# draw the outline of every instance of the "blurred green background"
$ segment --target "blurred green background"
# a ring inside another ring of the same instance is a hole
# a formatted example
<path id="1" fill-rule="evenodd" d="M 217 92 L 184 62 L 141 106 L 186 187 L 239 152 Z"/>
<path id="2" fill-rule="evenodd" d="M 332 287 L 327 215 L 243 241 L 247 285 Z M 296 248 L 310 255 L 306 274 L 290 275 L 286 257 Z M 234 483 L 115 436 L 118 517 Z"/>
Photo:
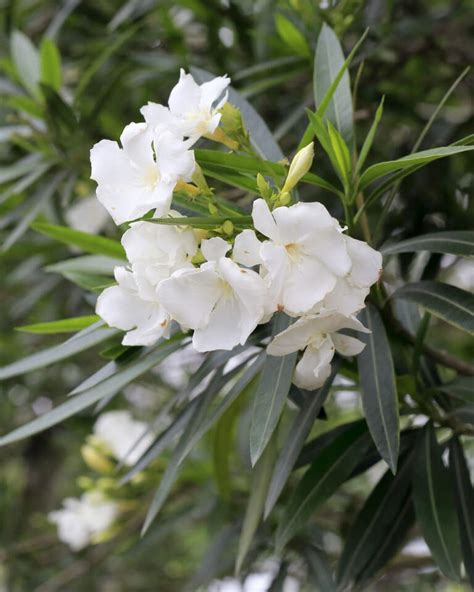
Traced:
<path id="1" fill-rule="evenodd" d="M 165 102 L 181 68 L 195 66 L 232 77 L 233 84 L 261 113 L 288 156 L 293 152 L 306 126 L 305 107 L 312 106 L 312 59 L 320 26 L 326 20 L 336 31 L 349 51 L 367 26 L 371 31 L 351 67 L 351 82 L 357 86 L 355 116 L 359 138 L 365 137 L 382 95 L 386 95 L 384 114 L 370 161 L 387 160 L 407 154 L 446 91 L 473 59 L 474 12 L 471 0 L 342 1 L 282 0 L 92 1 L 0 0 L 0 278 L 0 365 L 58 341 L 56 337 L 34 336 L 13 331 L 15 326 L 91 313 L 93 304 L 82 288 L 43 268 L 67 257 L 69 250 L 28 229 L 28 222 L 37 214 L 35 192 L 42 182 L 60 176 L 58 187 L 43 209 L 50 220 L 114 236 L 115 230 L 90 199 L 95 189 L 89 178 L 89 148 L 101 138 L 117 139 L 124 125 L 139 118 L 139 108 L 148 101 Z M 116 539 L 74 556 L 58 541 L 53 527 L 46 522 L 46 513 L 58 507 L 65 496 L 78 494 L 76 480 L 89 474 L 79 451 L 95 420 L 90 412 L 18 445 L 0 450 L 0 586 L 1 592 L 105 591 L 179 591 L 193 578 L 190 590 L 207 589 L 207 581 L 230 573 L 237 534 L 221 528 L 223 514 L 230 511 L 218 505 L 211 465 L 203 443 L 180 480 L 179 491 L 145 539 L 139 540 L 137 527 L 146 509 Z M 428 166 L 402 184 L 390 213 L 382 222 L 376 207 L 370 212 L 372 226 L 379 223 L 379 239 L 407 237 L 434 230 L 467 229 L 473 227 L 473 175 L 468 158 L 463 155 Z M 101 365 L 96 351 L 69 362 L 0 384 L 0 432 L 5 432 L 52 408 L 75 385 Z M 60 50 L 62 76 L 59 97 L 50 97 L 40 110 L 30 98 L 10 56 L 10 37 L 18 29 L 38 47 L 45 36 L 53 39 Z M 428 553 L 401 553 L 370 589 L 389 591 L 463 590 L 461 586 L 447 583 L 434 567 Z M 448 144 L 474 130 L 474 73 L 467 73 L 422 143 L 421 149 Z M 168 367 L 135 385 L 113 401 L 116 408 L 131 406 L 136 417 L 148 417 L 168 391 L 182 387 Z M 368 475 L 354 480 L 321 511 L 325 529 L 343 532 L 366 495 Z M 409 254 L 401 259 L 403 276 L 433 278 L 442 264 L 446 280 L 473 289 L 473 269 L 452 258 L 431 257 L 428 265 Z M 28 152 L 55 155 L 54 164 L 24 188 L 10 172 Z M 474 356 L 474 346 L 457 332 L 432 324 L 429 339 L 466 359 Z M 333 414 L 341 421 L 361 415 L 352 393 L 334 399 Z M 199 567 L 210 544 L 227 546 L 230 561 L 215 565 L 208 554 L 204 569 Z M 242 499 L 232 500 L 239 512 L 245 505 L 247 476 L 242 466 Z M 316 172 L 330 177 L 329 164 L 316 153 Z M 337 536 L 327 544 L 329 555 L 338 553 L 341 544 Z M 306 199 L 323 199 L 313 187 Z M 335 215 L 338 206 L 325 200 Z M 295 564 L 295 578 L 302 576 Z"/>

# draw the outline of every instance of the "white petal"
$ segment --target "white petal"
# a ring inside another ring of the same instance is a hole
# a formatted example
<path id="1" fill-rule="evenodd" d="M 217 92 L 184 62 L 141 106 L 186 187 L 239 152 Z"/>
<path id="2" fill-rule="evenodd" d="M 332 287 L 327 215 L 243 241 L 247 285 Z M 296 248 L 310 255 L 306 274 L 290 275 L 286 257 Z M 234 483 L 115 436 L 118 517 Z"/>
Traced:
<path id="1" fill-rule="evenodd" d="M 302 242 L 305 252 L 318 259 L 323 263 L 330 272 L 340 277 L 345 276 L 351 269 L 352 262 L 347 250 L 345 238 L 333 225 L 332 227 L 318 230 Z"/>
<path id="2" fill-rule="evenodd" d="M 329 376 L 331 371 L 331 361 L 334 355 L 334 346 L 331 339 L 326 339 L 318 349 L 309 345 L 296 367 L 293 379 L 293 383 L 299 387 L 308 390 L 313 390 L 321 387 Z"/>
<path id="3" fill-rule="evenodd" d="M 166 131 L 155 137 L 155 152 L 160 178 L 165 184 L 175 183 L 179 179 L 186 181 L 190 181 L 195 168 L 195 163 L 194 152 L 188 149 L 188 144 L 180 139 L 170 132 Z"/>
<path id="4" fill-rule="evenodd" d="M 230 79 L 226 76 L 220 76 L 222 77 L 217 77 L 210 81 L 203 83 L 200 87 L 201 94 L 200 101 L 200 109 L 203 110 L 205 109 L 210 111 L 217 101 L 221 96 L 230 83 Z"/>
<path id="5" fill-rule="evenodd" d="M 351 283 L 358 287 L 369 287 L 377 281 L 380 275 L 382 268 L 382 257 L 381 253 L 373 249 L 366 243 L 346 236 L 347 247 L 349 255 L 352 261 L 352 266 L 350 274 Z"/>
<path id="6" fill-rule="evenodd" d="M 313 339 L 315 332 L 310 319 L 303 317 L 291 325 L 286 329 L 274 337 L 274 338 L 267 348 L 267 354 L 275 356 L 283 356 L 305 348 Z"/>
<path id="7" fill-rule="evenodd" d="M 240 311 L 237 300 L 233 298 L 221 298 L 217 303 L 210 315 L 208 324 L 203 328 L 195 330 L 193 337 L 193 346 L 199 352 L 203 352 L 219 350 L 230 350 L 240 343 L 241 339 L 240 318 Z"/>
<path id="8" fill-rule="evenodd" d="M 205 258 L 209 261 L 216 261 L 222 257 L 225 257 L 226 253 L 231 249 L 231 245 L 226 241 L 218 236 L 213 238 L 203 240 L 201 244 L 201 250 Z"/>
<path id="9" fill-rule="evenodd" d="M 233 260 L 248 267 L 252 267 L 256 265 L 260 265 L 262 263 L 262 259 L 260 255 L 260 250 L 262 243 L 258 240 L 254 231 L 247 228 L 236 236 L 233 248 L 232 256 Z"/>
<path id="10" fill-rule="evenodd" d="M 280 239 L 283 244 L 295 243 L 304 241 L 307 236 L 315 236 L 321 229 L 333 228 L 333 220 L 324 205 L 318 202 L 304 203 L 301 202 L 290 207 L 282 207 L 276 208 L 273 212 L 273 216 L 278 227 Z"/>
<path id="11" fill-rule="evenodd" d="M 267 204 L 263 199 L 258 199 L 253 202 L 252 216 L 255 228 L 257 230 L 274 241 L 279 241 L 279 231 Z"/>
<path id="12" fill-rule="evenodd" d="M 215 263 L 208 263 L 203 265 L 198 269 L 186 269 L 177 271 L 168 279 L 161 282 L 158 287 L 157 293 L 160 302 L 176 321 L 185 327 L 195 329 L 204 327 L 208 324 L 210 315 L 221 294 L 221 281 L 215 269 Z"/>
<path id="13" fill-rule="evenodd" d="M 168 108 L 160 104 L 149 102 L 147 105 L 143 106 L 140 110 L 146 122 L 153 130 L 155 134 L 159 134 L 167 130 L 178 136 L 182 135 L 183 124 L 180 118 L 172 114 Z"/>
<path id="14" fill-rule="evenodd" d="M 330 336 L 338 353 L 345 356 L 354 356 L 359 354 L 365 348 L 365 344 L 357 338 L 352 337 L 339 333 L 335 333 Z"/>
<path id="15" fill-rule="evenodd" d="M 369 293 L 370 288 L 359 288 L 352 286 L 349 279 L 350 275 L 345 278 L 338 278 L 338 279 L 334 288 L 325 298 L 323 304 L 325 309 L 337 311 L 346 316 L 352 315 L 363 308 L 365 299 Z"/>
<path id="16" fill-rule="evenodd" d="M 154 161 L 152 143 L 153 136 L 150 130 L 145 123 L 131 123 L 124 128 L 120 137 L 120 141 L 122 145 L 124 153 L 136 166 L 154 166 Z"/>
<path id="17" fill-rule="evenodd" d="M 182 68 L 180 71 L 180 78 L 177 84 L 171 91 L 168 102 L 170 110 L 173 114 L 184 114 L 191 111 L 197 111 L 199 108 L 201 96 L 201 90 L 198 84 L 194 80 L 191 74 L 186 74 Z"/>

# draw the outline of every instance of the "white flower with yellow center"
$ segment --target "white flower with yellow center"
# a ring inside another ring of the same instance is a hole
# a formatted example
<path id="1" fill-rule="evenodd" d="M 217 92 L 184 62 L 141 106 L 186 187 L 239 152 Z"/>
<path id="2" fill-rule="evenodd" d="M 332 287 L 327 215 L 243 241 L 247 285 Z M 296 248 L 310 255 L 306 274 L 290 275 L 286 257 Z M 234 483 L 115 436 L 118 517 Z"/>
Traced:
<path id="1" fill-rule="evenodd" d="M 111 215 L 117 225 L 138 218 L 154 209 L 157 216 L 163 216 L 169 212 L 173 191 L 178 181 L 190 181 L 195 168 L 194 153 L 189 150 L 189 143 L 184 142 L 169 131 L 155 133 L 144 123 L 132 123 L 125 127 L 120 138 L 122 148 L 115 141 L 101 140 L 91 150 L 91 178 L 97 182 L 97 197 Z"/>
<path id="2" fill-rule="evenodd" d="M 203 352 L 221 349 L 229 350 L 239 344 L 243 344 L 264 316 L 264 305 L 267 294 L 266 287 L 261 277 L 253 271 L 239 267 L 235 262 L 225 256 L 230 248 L 229 244 L 220 237 L 202 241 L 202 252 L 208 261 L 198 268 L 178 270 L 168 279 L 161 282 L 157 291 L 159 300 L 174 319 L 184 327 L 194 329 L 193 344 L 197 351 Z"/>
<path id="3" fill-rule="evenodd" d="M 179 81 L 171 91 L 168 102 L 169 107 L 150 102 L 146 106 L 142 107 L 141 112 L 149 125 L 158 131 L 167 129 L 178 135 L 191 138 L 194 143 L 201 136 L 212 134 L 216 129 L 220 121 L 221 115 L 219 111 L 227 100 L 227 93 L 222 96 L 230 81 L 226 76 L 215 78 L 198 86 L 191 74 L 187 74 L 181 68 Z"/>
<path id="4" fill-rule="evenodd" d="M 347 317 L 337 313 L 326 312 L 301 318 L 274 338 L 267 348 L 267 354 L 275 356 L 283 356 L 301 350 L 305 350 L 301 359 L 296 366 L 293 381 L 296 386 L 308 390 L 313 390 L 321 387 L 329 376 L 331 371 L 331 361 L 336 351 L 344 356 L 351 356 L 358 355 L 366 346 L 360 340 L 338 332 L 343 329 L 351 329 L 363 332 L 370 332 L 353 316 Z"/>

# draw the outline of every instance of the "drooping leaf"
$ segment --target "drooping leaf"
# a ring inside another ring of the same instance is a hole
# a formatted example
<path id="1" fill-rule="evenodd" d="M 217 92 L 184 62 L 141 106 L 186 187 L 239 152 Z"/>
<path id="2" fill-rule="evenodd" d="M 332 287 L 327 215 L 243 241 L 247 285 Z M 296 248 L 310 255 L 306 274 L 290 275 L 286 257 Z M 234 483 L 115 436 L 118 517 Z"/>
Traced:
<path id="1" fill-rule="evenodd" d="M 358 338 L 367 345 L 357 358 L 361 389 L 362 402 L 366 419 L 373 439 L 382 457 L 395 474 L 399 448 L 399 419 L 394 367 L 390 347 L 383 323 L 377 310 L 370 303 L 360 315 L 360 319 L 371 332 L 370 334 L 360 333 Z"/>
<path id="2" fill-rule="evenodd" d="M 76 414 L 109 395 L 117 392 L 132 381 L 152 368 L 181 346 L 180 342 L 165 342 L 146 354 L 138 360 L 134 360 L 128 365 L 118 371 L 113 375 L 94 386 L 69 399 L 49 412 L 18 428 L 0 438 L 0 447 L 5 445 L 24 439 L 49 428 Z"/>
<path id="3" fill-rule="evenodd" d="M 472 334 L 474 331 L 474 295 L 457 287 L 439 282 L 426 280 L 405 285 L 398 289 L 393 295 L 394 298 L 400 298 L 414 302 L 425 309 L 432 314 L 457 327 Z"/>
<path id="4" fill-rule="evenodd" d="M 60 90 L 62 83 L 61 60 L 58 48 L 54 41 L 49 38 L 44 38 L 40 46 L 40 58 L 41 74 L 40 78 L 42 83 L 46 84 L 56 91 Z"/>
<path id="5" fill-rule="evenodd" d="M 443 573 L 451 579 L 459 579 L 461 558 L 459 531 L 453 495 L 452 484 L 448 471 L 443 464 L 441 450 L 436 440 L 433 426 L 430 422 L 421 433 L 417 446 L 413 477 L 413 491 L 416 515 L 422 532 L 436 562 Z"/>
<path id="6" fill-rule="evenodd" d="M 382 246 L 380 250 L 385 255 L 400 253 L 423 251 L 428 251 L 434 253 L 452 254 L 464 256 L 474 256 L 474 231 L 447 231 L 423 235 L 415 237 L 395 243 Z"/>
<path id="7" fill-rule="evenodd" d="M 93 325 L 82 331 L 65 342 L 51 347 L 31 355 L 16 362 L 0 368 L 0 380 L 2 380 L 30 372 L 39 368 L 46 367 L 63 360 L 104 341 L 117 334 L 118 330 L 103 327 L 103 321 Z"/>
<path id="8" fill-rule="evenodd" d="M 267 498 L 265 504 L 265 517 L 268 516 L 276 502 L 293 468 L 297 458 L 330 390 L 333 381 L 340 365 L 336 361 L 333 365 L 331 374 L 321 389 L 316 393 L 309 393 L 304 403 L 300 409 L 292 425 L 289 430 L 288 437 L 283 449 L 280 453 L 273 472 Z"/>
<path id="9" fill-rule="evenodd" d="M 305 474 L 288 502 L 278 527 L 276 542 L 277 553 L 281 552 L 287 541 L 293 537 L 307 522 L 315 510 L 334 493 L 337 488 L 350 476 L 359 458 L 368 445 L 368 436 L 365 423 L 355 423 L 350 429 L 341 433 L 315 456 L 312 464 Z"/>
<path id="10" fill-rule="evenodd" d="M 454 493 L 459 525 L 462 552 L 465 569 L 471 584 L 474 588 L 474 489 L 470 477 L 469 471 L 463 451 L 462 445 L 460 441 L 457 437 L 453 437 L 450 443 L 450 448 L 449 465 L 454 484 Z"/>
<path id="11" fill-rule="evenodd" d="M 267 356 L 260 384 L 255 394 L 250 432 L 250 452 L 252 465 L 255 465 L 266 447 L 277 424 L 284 407 L 291 384 L 297 353 L 284 356 Z M 273 335 L 277 335 L 289 325 L 289 318 L 282 314 L 276 317 L 274 321 Z"/>
<path id="12" fill-rule="evenodd" d="M 89 253 L 103 255 L 114 258 L 125 259 L 125 253 L 120 243 L 111 239 L 91 234 L 63 226 L 53 225 L 41 222 L 38 222 L 32 225 L 32 228 L 43 234 L 68 245 L 78 248 Z"/>
<path id="13" fill-rule="evenodd" d="M 328 90 L 343 66 L 345 62 L 343 51 L 339 41 L 333 30 L 328 25 L 323 24 L 318 39 L 315 56 L 313 85 L 316 107 L 320 107 Z M 334 126 L 343 137 L 348 146 L 351 146 L 353 135 L 353 109 L 349 75 L 346 68 L 325 112 L 325 116 Z"/>
<path id="14" fill-rule="evenodd" d="M 55 321 L 39 323 L 17 327 L 16 328 L 17 331 L 32 333 L 43 334 L 69 333 L 79 331 L 87 327 L 100 320 L 100 318 L 96 315 L 88 315 L 90 316 L 74 317 Z"/>
<path id="15" fill-rule="evenodd" d="M 245 99 L 234 89 L 230 86 L 229 91 L 229 102 L 240 109 L 245 126 L 250 132 L 250 139 L 251 143 L 258 153 L 265 159 L 276 161 L 282 160 L 284 155 L 265 122 L 249 102 Z M 206 82 L 215 78 L 215 75 L 200 68 L 192 67 L 191 72 L 198 83 Z"/>
<path id="16" fill-rule="evenodd" d="M 379 163 L 371 166 L 365 170 L 360 179 L 360 188 L 362 189 L 374 181 L 388 174 L 417 165 L 425 165 L 436 160 L 461 153 L 474 150 L 474 146 L 448 146 L 422 151 L 405 156 L 396 160 Z"/>
<path id="17" fill-rule="evenodd" d="M 379 548 L 385 544 L 387 532 L 397 520 L 407 498 L 410 494 L 413 462 L 412 455 L 408 455 L 404 460 L 398 472 L 395 476 L 388 470 L 369 496 L 348 533 L 343 551 L 338 563 L 337 578 L 339 586 L 344 589 L 356 583 L 361 584 L 360 576 L 363 572 L 366 578 L 374 574 L 369 572 L 365 569 L 372 561 Z"/>

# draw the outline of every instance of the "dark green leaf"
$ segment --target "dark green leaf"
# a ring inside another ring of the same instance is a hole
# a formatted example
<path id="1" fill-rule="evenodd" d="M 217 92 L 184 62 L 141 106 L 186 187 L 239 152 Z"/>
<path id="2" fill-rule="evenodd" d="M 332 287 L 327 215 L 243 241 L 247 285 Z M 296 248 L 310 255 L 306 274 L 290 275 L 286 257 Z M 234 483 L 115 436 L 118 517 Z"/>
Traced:
<path id="1" fill-rule="evenodd" d="M 111 239 L 91 234 L 63 226 L 58 226 L 40 222 L 32 224 L 32 228 L 45 235 L 71 246 L 76 247 L 86 252 L 121 259 L 125 259 L 125 253 L 120 243 Z"/>
<path id="2" fill-rule="evenodd" d="M 433 426 L 430 422 L 422 432 L 417 444 L 415 464 L 413 476 L 414 499 L 416 514 L 422 532 L 435 560 L 443 573 L 451 579 L 459 579 L 461 556 L 458 525 L 452 490 L 452 484 L 449 474 L 442 461 L 441 450 L 436 440 Z"/>
<path id="3" fill-rule="evenodd" d="M 439 232 L 415 237 L 395 243 L 382 246 L 381 251 L 384 255 L 400 253 L 423 251 L 427 251 L 435 253 L 443 253 L 467 256 L 474 256 L 474 231 L 447 231 L 445 232 Z"/>
<path id="4" fill-rule="evenodd" d="M 370 431 L 378 450 L 391 469 L 395 473 L 397 464 L 399 445 L 399 421 L 397 395 L 393 362 L 390 347 L 383 323 L 378 312 L 372 305 L 368 305 L 359 318 L 371 332 L 370 334 L 360 333 L 358 338 L 367 344 L 362 353 L 357 357 L 364 412 Z"/>
<path id="5" fill-rule="evenodd" d="M 255 395 L 250 433 L 250 452 L 252 465 L 256 464 L 268 443 L 283 410 L 291 384 L 297 353 L 279 357 L 267 356 L 263 373 L 260 384 Z M 282 314 L 275 317 L 272 335 L 277 335 L 289 325 L 289 318 Z"/>
<path id="6" fill-rule="evenodd" d="M 455 500 L 458 518 L 461 541 L 461 545 L 464 565 L 471 584 L 474 588 L 474 489 L 471 482 L 469 470 L 463 451 L 462 445 L 457 437 L 453 437 L 450 443 L 450 449 L 449 464 L 454 483 Z"/>
<path id="7" fill-rule="evenodd" d="M 327 446 L 320 451 L 296 488 L 287 505 L 278 527 L 276 544 L 277 554 L 281 552 L 286 543 L 290 539 L 306 524 L 317 507 L 327 500 L 342 483 L 349 477 L 358 461 L 359 456 L 363 454 L 368 445 L 367 433 L 365 423 L 356 423 L 349 429 L 340 434 Z"/>
<path id="8" fill-rule="evenodd" d="M 428 280 L 415 283 L 408 284 L 398 289 L 393 295 L 394 298 L 400 298 L 414 302 L 425 309 L 432 314 L 461 329 L 470 333 L 474 333 L 474 295 L 466 291 L 451 285 Z"/>
<path id="9" fill-rule="evenodd" d="M 474 392 L 473 377 L 458 377 L 453 381 L 449 383 L 438 385 L 437 388 L 443 392 L 462 400 L 468 403 L 474 403 Z"/>
<path id="10" fill-rule="evenodd" d="M 313 545 L 308 545 L 302 550 L 309 568 L 309 577 L 316 587 L 314 592 L 336 592 L 337 589 L 327 557 L 322 550 Z"/>

